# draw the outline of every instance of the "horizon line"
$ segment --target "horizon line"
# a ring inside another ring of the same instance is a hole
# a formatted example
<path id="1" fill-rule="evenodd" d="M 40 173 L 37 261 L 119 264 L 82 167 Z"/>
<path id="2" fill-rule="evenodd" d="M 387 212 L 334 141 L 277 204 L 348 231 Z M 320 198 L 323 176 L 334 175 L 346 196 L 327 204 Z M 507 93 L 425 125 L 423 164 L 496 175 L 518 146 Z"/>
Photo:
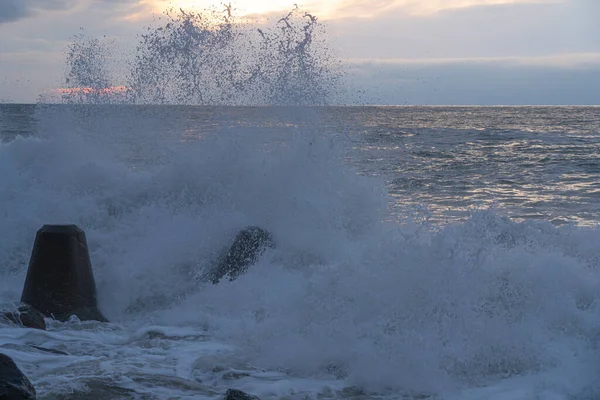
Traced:
<path id="1" fill-rule="evenodd" d="M 311 108 L 342 107 L 483 107 L 577 107 L 600 107 L 600 104 L 503 104 L 408 104 L 339 104 L 317 105 L 223 105 L 189 104 L 173 104 L 143 103 L 139 104 L 129 103 L 68 103 L 50 102 L 46 103 L 40 102 L 22 102 L 0 101 L 0 106 L 5 105 L 12 105 L 35 106 L 39 105 L 64 106 L 156 106 L 179 107 L 194 107 L 231 108 L 274 108 L 278 107 L 282 108 L 297 107 Z"/>

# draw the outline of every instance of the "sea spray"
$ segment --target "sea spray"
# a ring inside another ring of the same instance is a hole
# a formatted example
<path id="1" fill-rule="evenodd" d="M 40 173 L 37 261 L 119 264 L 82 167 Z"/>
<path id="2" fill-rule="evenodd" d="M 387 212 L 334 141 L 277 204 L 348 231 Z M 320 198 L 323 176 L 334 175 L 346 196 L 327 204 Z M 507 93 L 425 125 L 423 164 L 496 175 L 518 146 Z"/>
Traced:
<path id="1" fill-rule="evenodd" d="M 97 101 L 103 90 L 110 86 L 111 79 L 108 68 L 108 59 L 110 56 L 109 43 L 102 41 L 98 38 L 94 38 L 88 39 L 81 34 L 74 37 L 73 43 L 69 44 L 67 52 L 68 68 L 65 79 L 67 86 L 71 88 L 73 92 L 66 91 L 64 95 L 73 94 L 79 94 L 91 97 L 89 99 L 80 97 L 80 101 L 86 100 L 89 102 Z"/>
<path id="2" fill-rule="evenodd" d="M 83 34 L 77 35 L 67 51 L 66 88 L 60 91 L 60 102 L 96 104 L 101 103 L 219 105 L 244 105 L 309 106 L 330 104 L 340 94 L 342 69 L 325 40 L 326 32 L 317 17 L 295 6 L 291 11 L 273 22 L 273 26 L 238 20 L 231 5 L 225 5 L 223 10 L 212 8 L 200 12 L 169 9 L 141 34 L 133 56 L 115 53 L 113 39 L 87 37 Z M 111 62 L 116 58 L 129 67 L 125 73 L 119 73 Z M 52 101 L 50 97 L 41 101 Z"/>

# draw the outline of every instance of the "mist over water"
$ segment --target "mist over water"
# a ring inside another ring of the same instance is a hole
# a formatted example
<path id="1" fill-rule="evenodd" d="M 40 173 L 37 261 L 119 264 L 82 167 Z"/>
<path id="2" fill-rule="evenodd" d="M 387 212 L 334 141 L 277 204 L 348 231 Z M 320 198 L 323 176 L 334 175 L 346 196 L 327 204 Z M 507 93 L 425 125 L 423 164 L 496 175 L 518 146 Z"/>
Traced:
<path id="1" fill-rule="evenodd" d="M 384 178 L 369 176 L 347 161 L 348 137 L 343 124 L 332 126 L 321 109 L 300 106 L 328 104 L 338 79 L 313 37 L 316 19 L 295 9 L 267 32 L 236 25 L 227 10 L 205 14 L 175 12 L 142 37 L 123 92 L 104 91 L 114 85 L 101 43 L 86 39 L 72 45 L 67 58 L 69 86 L 81 89 L 65 93 L 67 106 L 40 104 L 36 107 L 36 132 L 0 143 L 0 301 L 11 302 L 19 298 L 35 231 L 46 223 L 75 223 L 86 231 L 96 278 L 101 311 L 114 323 L 53 323 L 47 333 L 0 325 L 0 348 L 19 363 L 45 398 L 66 398 L 74 393 L 91 392 L 97 398 L 218 398 L 226 388 L 236 387 L 266 398 L 597 399 L 598 395 L 600 316 L 599 304 L 600 232 L 596 227 L 556 226 L 546 221 L 515 222 L 496 212 L 480 210 L 461 222 L 438 226 L 425 220 L 392 221 Z M 238 229 L 254 224 L 271 231 L 277 244 L 239 279 L 214 285 L 205 282 L 205 274 L 230 244 Z M 182 107 L 173 105 L 291 105 L 270 108 Z M 68 356 L 35 353 L 27 344 L 41 345 L 69 352 Z"/>

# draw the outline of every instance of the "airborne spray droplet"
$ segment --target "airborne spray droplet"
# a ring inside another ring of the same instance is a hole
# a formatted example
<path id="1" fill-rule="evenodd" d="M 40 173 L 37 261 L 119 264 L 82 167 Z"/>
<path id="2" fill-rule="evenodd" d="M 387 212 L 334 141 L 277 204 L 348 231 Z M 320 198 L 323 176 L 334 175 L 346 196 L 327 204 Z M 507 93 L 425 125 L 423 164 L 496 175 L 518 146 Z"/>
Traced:
<path id="1" fill-rule="evenodd" d="M 114 56 L 109 50 L 111 45 L 97 38 L 87 39 L 82 34 L 76 37 L 67 54 L 67 85 L 70 89 L 63 93 L 62 100 L 68 103 L 96 103 L 219 105 L 299 105 L 304 106 L 330 104 L 338 90 L 343 73 L 331 50 L 319 38 L 327 33 L 316 16 L 300 10 L 297 6 L 270 26 L 238 21 L 230 4 L 222 10 L 208 9 L 202 12 L 170 9 L 140 36 L 133 59 L 128 60 L 129 70 L 120 82 L 116 82 L 108 66 L 110 58 Z"/>

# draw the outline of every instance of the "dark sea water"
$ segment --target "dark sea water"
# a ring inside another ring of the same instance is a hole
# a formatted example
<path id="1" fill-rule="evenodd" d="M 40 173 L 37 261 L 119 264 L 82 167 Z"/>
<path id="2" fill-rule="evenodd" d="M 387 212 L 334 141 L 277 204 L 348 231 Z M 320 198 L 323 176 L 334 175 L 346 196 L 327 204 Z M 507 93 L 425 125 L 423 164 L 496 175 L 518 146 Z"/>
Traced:
<path id="1" fill-rule="evenodd" d="M 600 228 L 600 107 L 337 107 L 303 108 L 70 105 L 20 105 L 0 104 L 0 304 L 19 301 L 35 233 L 43 224 L 78 224 L 86 233 L 97 283 L 99 307 L 111 323 L 48 321 L 49 330 L 40 331 L 0 324 L 0 351 L 12 357 L 35 385 L 40 399 L 220 399 L 227 388 L 237 388 L 267 399 L 593 400 L 600 398 Z M 211 285 L 205 277 L 242 227 L 256 224 L 270 231 L 277 242 L 238 280 Z M 31 345 L 67 353 L 48 353 Z"/>

